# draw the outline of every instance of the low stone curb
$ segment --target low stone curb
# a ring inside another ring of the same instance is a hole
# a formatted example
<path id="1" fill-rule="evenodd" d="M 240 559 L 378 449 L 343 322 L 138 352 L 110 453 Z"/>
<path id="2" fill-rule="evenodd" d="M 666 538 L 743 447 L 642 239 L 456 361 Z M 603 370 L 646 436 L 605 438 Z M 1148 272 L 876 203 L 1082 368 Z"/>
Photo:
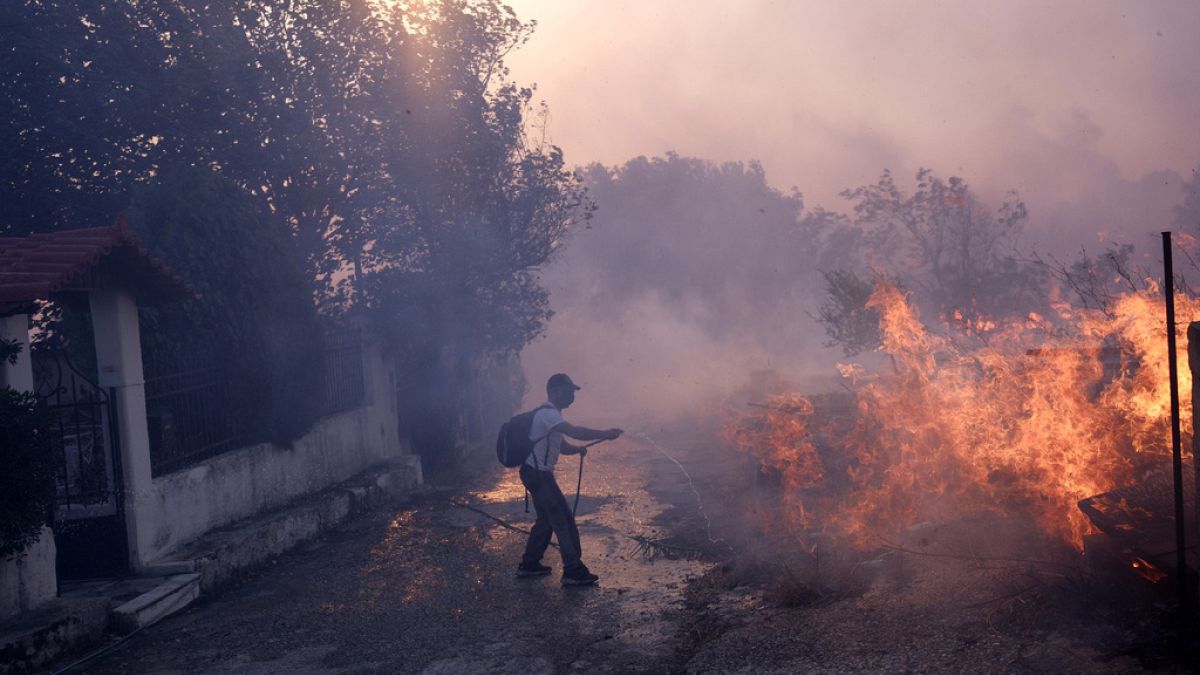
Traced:
<path id="1" fill-rule="evenodd" d="M 85 649 L 98 643 L 104 637 L 109 625 L 108 598 L 85 598 L 81 599 L 56 599 L 33 611 L 21 616 L 19 620 L 7 623 L 0 637 L 0 675 L 11 675 L 34 672 L 65 653 Z"/>

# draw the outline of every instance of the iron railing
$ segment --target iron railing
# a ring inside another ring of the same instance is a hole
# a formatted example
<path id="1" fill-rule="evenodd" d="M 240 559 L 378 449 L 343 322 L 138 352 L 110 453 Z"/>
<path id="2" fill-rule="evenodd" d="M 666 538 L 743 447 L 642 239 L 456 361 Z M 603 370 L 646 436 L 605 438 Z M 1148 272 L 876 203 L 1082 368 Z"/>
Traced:
<path id="1" fill-rule="evenodd" d="M 244 424 L 240 423 L 230 405 L 230 379 L 226 370 L 219 367 L 204 367 L 151 376 L 146 379 L 146 403 L 152 472 L 156 476 L 171 472 L 239 447 L 241 439 L 245 437 Z"/>
<path id="2" fill-rule="evenodd" d="M 175 370 L 148 367 L 146 381 L 146 402 L 152 472 L 156 476 L 175 471 L 268 437 L 262 426 L 268 421 L 254 418 L 253 412 L 237 409 L 238 387 L 244 384 L 230 368 L 201 365 L 216 362 L 216 358 L 192 358 L 185 362 L 200 365 Z M 365 380 L 361 334 L 353 329 L 327 333 L 323 351 L 315 355 L 309 367 L 321 368 L 321 385 L 316 392 L 315 413 L 318 418 L 360 407 L 366 402 Z"/>
<path id="3" fill-rule="evenodd" d="M 76 368 L 63 350 L 35 350 L 33 360 L 36 392 L 52 415 L 51 437 L 55 445 L 58 464 L 56 475 L 58 510 L 66 512 L 95 510 L 98 505 L 114 508 L 119 491 L 118 451 L 116 447 L 115 418 L 109 394 Z"/>
<path id="4" fill-rule="evenodd" d="M 324 371 L 323 397 L 320 412 L 322 416 L 342 412 L 360 407 L 365 403 L 366 399 L 363 353 L 361 333 L 353 328 L 327 332 L 325 339 L 325 349 L 322 360 Z"/>

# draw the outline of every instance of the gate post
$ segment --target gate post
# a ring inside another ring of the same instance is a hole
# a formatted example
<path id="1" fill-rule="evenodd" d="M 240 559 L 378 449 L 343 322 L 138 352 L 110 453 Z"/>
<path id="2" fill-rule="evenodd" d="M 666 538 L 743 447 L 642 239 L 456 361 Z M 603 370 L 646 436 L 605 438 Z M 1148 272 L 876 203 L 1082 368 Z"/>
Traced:
<path id="1" fill-rule="evenodd" d="M 113 401 L 116 406 L 119 435 L 121 471 L 124 485 L 124 511 L 131 568 L 138 570 L 145 566 L 153 552 L 154 502 L 145 397 L 145 389 L 136 300 L 128 293 L 120 290 L 96 289 L 88 292 L 94 333 L 99 386 L 111 389 L 114 393 Z"/>

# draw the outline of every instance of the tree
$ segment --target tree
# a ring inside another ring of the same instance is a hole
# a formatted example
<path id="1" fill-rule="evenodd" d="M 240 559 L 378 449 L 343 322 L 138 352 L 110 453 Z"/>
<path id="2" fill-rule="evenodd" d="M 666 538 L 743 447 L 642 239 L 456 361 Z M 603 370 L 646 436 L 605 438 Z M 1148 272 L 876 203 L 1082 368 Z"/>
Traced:
<path id="1" fill-rule="evenodd" d="M 0 104 L 5 112 L 0 123 L 0 141 L 6 149 L 0 160 L 0 233 L 20 234 L 109 222 L 127 197 L 128 187 L 147 171 L 146 158 L 154 149 L 155 127 L 146 119 L 153 114 L 164 53 L 159 40 L 138 25 L 135 17 L 121 7 L 127 3 L 100 3 L 83 12 L 75 3 L 55 2 L 8 2 L 0 12 L 6 47 L 0 51 Z"/>
<path id="2" fill-rule="evenodd" d="M 804 303 L 819 279 L 815 265 L 821 253 L 817 238 L 801 221 L 803 198 L 797 191 L 782 192 L 769 185 L 762 166 L 754 162 L 717 164 L 668 152 L 662 157 L 637 157 L 616 168 L 592 164 L 583 171 L 584 179 L 599 208 L 592 229 L 579 230 L 551 278 L 560 277 L 558 302 L 594 313 L 589 319 L 599 325 L 611 322 L 618 308 L 650 302 L 664 318 L 693 325 L 713 342 L 759 340 L 781 349 L 794 349 L 805 331 L 795 319 L 803 316 Z"/>
<path id="3" fill-rule="evenodd" d="M 38 539 L 53 506 L 54 490 L 55 450 L 51 435 L 52 416 L 33 393 L 16 391 L 10 387 L 0 387 L 0 433 L 0 464 L 6 468 L 0 475 L 0 559 L 21 552 Z M 19 350 L 8 344 L 4 344 L 5 360 L 14 358 Z"/>
<path id="4" fill-rule="evenodd" d="M 856 224 L 864 230 L 869 253 L 882 269 L 893 270 L 910 279 L 911 284 L 946 309 L 964 310 L 996 296 L 994 283 L 1015 251 L 1015 238 L 1027 219 L 1026 205 L 1012 192 L 994 213 L 990 215 L 962 178 L 941 179 L 929 169 L 920 169 L 916 175 L 916 191 L 907 195 L 897 187 L 889 171 L 885 170 L 876 184 L 845 191 L 841 195 L 853 203 Z"/>
<path id="5" fill-rule="evenodd" d="M 1184 263 L 1181 267 L 1190 268 L 1190 273 L 1180 274 L 1176 286 L 1190 294 L 1194 294 L 1196 286 L 1196 275 L 1200 273 L 1200 209 L 1200 168 L 1193 169 L 1191 179 L 1182 186 L 1184 197 L 1182 202 L 1175 207 L 1172 222 L 1172 230 L 1177 234 L 1174 238 L 1175 245 L 1183 255 Z M 1190 284 L 1187 276 L 1192 276 Z"/>
<path id="6" fill-rule="evenodd" d="M 966 328 L 966 332 L 978 336 L 977 327 L 992 320 L 1046 311 L 1048 273 L 1043 267 L 1017 257 L 1016 239 L 1027 218 L 1026 207 L 1012 191 L 995 211 L 989 211 L 960 177 L 943 180 L 930 170 L 921 168 L 916 175 L 916 190 L 909 195 L 900 189 L 887 169 L 876 183 L 844 191 L 841 195 L 853 203 L 853 226 L 860 232 L 857 268 L 873 270 L 913 291 L 915 301 L 928 310 L 924 315 L 939 318 L 948 325 Z M 826 280 L 828 297 L 820 318 L 832 340 L 854 352 L 867 347 L 857 339 L 866 334 L 851 328 L 848 318 L 861 316 L 861 280 L 853 269 L 838 271 Z"/>
<path id="7" fill-rule="evenodd" d="M 840 346 L 846 356 L 852 356 L 877 347 L 881 342 L 880 316 L 877 310 L 868 307 L 868 300 L 875 291 L 876 283 L 870 280 L 860 278 L 855 272 L 847 270 L 834 270 L 824 273 L 826 296 L 815 319 L 826 329 L 829 339 L 825 346 Z"/>
<path id="8" fill-rule="evenodd" d="M 142 341 L 152 369 L 169 373 L 218 366 L 226 367 L 233 395 L 228 410 L 241 417 L 238 426 L 252 436 L 247 441 L 268 440 L 287 445 L 304 433 L 317 418 L 322 379 L 319 365 L 323 347 L 322 330 L 294 241 L 283 224 L 265 217 L 259 204 L 231 181 L 208 169 L 189 167 L 168 167 L 153 181 L 137 186 L 127 212 L 138 239 L 191 285 L 200 298 L 142 310 Z"/>
<path id="9" fill-rule="evenodd" d="M 180 165 L 215 171 L 261 205 L 254 226 L 289 231 L 306 264 L 305 281 L 326 316 L 367 313 L 401 351 L 426 354 L 448 344 L 466 363 L 478 354 L 515 351 L 540 332 L 549 317 L 547 297 L 536 276 L 575 225 L 591 215 L 585 191 L 557 148 L 528 138 L 533 90 L 510 81 L 503 58 L 527 39 L 533 28 L 496 0 L 379 3 L 371 0 L 238 0 L 216 4 L 199 0 L 100 0 L 83 9 L 61 0 L 32 0 L 0 9 L 0 22 L 15 27 L 13 48 L 0 53 L 0 102 L 13 113 L 0 128 L 0 140 L 12 152 L 0 161 L 0 218 L 14 234 L 111 223 L 139 186 Z"/>
<path id="10" fill-rule="evenodd" d="M 390 17 L 390 23 L 406 22 L 418 53 L 441 55 L 413 75 L 415 106 L 388 123 L 418 141 L 415 156 L 406 162 L 406 174 L 390 176 L 400 200 L 364 238 L 370 248 L 354 271 L 366 306 L 383 308 L 383 316 L 406 317 L 419 311 L 423 322 L 397 321 L 396 329 L 416 342 L 432 339 L 471 352 L 516 351 L 538 333 L 549 316 L 545 295 L 535 280 L 536 269 L 547 262 L 569 229 L 590 215 L 584 190 L 557 148 L 530 141 L 525 131 L 532 90 L 507 81 L 502 57 L 527 39 L 532 25 L 519 22 L 511 10 L 497 3 L 448 1 L 428 4 L 424 10 Z M 420 303 L 441 310 L 424 312 Z"/>

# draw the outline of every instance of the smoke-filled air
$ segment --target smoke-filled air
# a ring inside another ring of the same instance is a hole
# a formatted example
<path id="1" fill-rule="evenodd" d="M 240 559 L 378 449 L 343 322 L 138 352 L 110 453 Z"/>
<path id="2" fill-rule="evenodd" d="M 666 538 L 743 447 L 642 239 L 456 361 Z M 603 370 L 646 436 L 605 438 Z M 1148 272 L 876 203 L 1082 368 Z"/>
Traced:
<path id="1" fill-rule="evenodd" d="M 1193 2 L 775 0 L 13 0 L 0 7 L 0 593 L 0 672 L 726 673 L 731 672 L 1193 672 L 1200 668 L 1200 440 L 1194 428 L 1200 391 L 1200 5 Z"/>

